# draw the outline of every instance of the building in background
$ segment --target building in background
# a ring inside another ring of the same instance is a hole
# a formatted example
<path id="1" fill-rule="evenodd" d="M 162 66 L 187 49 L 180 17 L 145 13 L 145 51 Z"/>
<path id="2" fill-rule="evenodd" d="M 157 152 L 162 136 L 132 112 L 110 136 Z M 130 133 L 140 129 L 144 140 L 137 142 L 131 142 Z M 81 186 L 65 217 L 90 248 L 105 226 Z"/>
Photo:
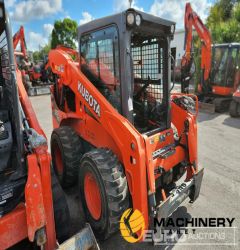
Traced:
<path id="1" fill-rule="evenodd" d="M 174 77 L 175 81 L 179 82 L 180 81 L 181 73 L 181 59 L 184 54 L 184 47 L 185 31 L 184 29 L 180 29 L 175 31 L 174 38 L 171 42 L 171 54 L 173 58 L 175 61 L 175 70 Z M 172 78 L 173 80 L 173 59 L 172 61 L 171 68 L 171 72 Z"/>
<path id="2" fill-rule="evenodd" d="M 174 58 L 176 61 L 176 65 L 178 65 L 178 61 L 181 61 L 181 59 L 184 54 L 184 42 L 185 30 L 183 29 L 179 29 L 181 30 L 176 30 L 175 32 L 173 41 L 171 41 L 171 53 Z"/>

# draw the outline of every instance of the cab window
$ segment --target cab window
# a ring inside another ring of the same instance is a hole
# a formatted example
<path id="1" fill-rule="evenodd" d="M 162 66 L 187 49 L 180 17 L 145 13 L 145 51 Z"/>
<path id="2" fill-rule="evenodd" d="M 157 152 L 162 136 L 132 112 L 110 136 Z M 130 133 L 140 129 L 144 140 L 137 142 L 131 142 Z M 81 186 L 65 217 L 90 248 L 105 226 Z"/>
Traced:
<path id="1" fill-rule="evenodd" d="M 116 109 L 121 112 L 120 84 L 119 59 L 119 53 L 118 34 L 116 26 L 111 26 L 101 30 L 89 33 L 83 35 L 80 40 L 81 66 L 82 71 L 87 77 L 103 95 L 112 105 Z"/>

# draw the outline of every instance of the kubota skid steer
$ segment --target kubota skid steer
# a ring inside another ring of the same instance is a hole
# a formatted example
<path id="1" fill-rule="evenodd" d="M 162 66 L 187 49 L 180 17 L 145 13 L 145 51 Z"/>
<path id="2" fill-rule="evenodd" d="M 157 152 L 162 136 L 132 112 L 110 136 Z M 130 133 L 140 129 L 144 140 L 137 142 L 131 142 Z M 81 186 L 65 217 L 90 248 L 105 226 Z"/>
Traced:
<path id="1" fill-rule="evenodd" d="M 21 72 L 17 67 L 13 49 L 11 28 L 7 14 L 4 5 L 4 1 L 0 0 L 0 249 L 6 249 L 26 239 L 45 250 L 53 250 L 58 248 L 56 237 L 59 243 L 67 239 L 70 233 L 69 212 L 64 194 L 54 174 L 51 174 L 50 164 L 51 160 L 50 155 L 47 151 L 47 144 L 46 137 L 39 124 L 25 89 L 23 85 Z M 60 249 L 89 249 L 92 245 L 93 249 L 98 249 L 97 243 L 89 225 L 80 232 L 59 246 Z M 20 249 L 26 249 L 24 244 Z"/>
<path id="2" fill-rule="evenodd" d="M 79 184 L 79 193 L 82 200 L 86 216 L 97 236 L 103 240 L 119 229 L 119 218 L 125 210 L 130 207 L 137 209 L 143 214 L 145 222 L 145 229 L 152 228 L 153 217 L 169 217 L 188 196 L 192 202 L 198 198 L 204 169 L 198 170 L 197 145 L 197 123 L 198 103 L 195 95 L 170 94 L 170 42 L 174 35 L 175 23 L 133 9 L 129 9 L 121 13 L 89 22 L 78 28 L 78 37 L 80 52 L 79 60 L 75 61 L 67 49 L 57 48 L 50 51 L 48 66 L 52 71 L 55 82 L 52 88 L 52 110 L 54 130 L 51 139 L 51 151 L 55 170 L 63 187 L 70 186 L 78 180 Z M 175 185 L 178 180 L 185 177 L 180 185 Z"/>

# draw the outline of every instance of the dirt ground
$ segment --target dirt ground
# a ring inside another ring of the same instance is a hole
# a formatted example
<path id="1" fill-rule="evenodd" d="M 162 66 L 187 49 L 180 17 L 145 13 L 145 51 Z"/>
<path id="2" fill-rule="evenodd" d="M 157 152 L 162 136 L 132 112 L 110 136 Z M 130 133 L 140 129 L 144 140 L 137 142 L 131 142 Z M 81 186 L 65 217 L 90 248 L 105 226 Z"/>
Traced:
<path id="1" fill-rule="evenodd" d="M 216 246 L 218 245 L 204 246 L 199 245 L 191 246 L 183 246 L 179 243 L 166 247 L 158 246 L 154 246 L 149 243 L 134 244 L 130 244 L 124 241 L 118 233 L 106 241 L 100 244 L 101 249 L 155 249 L 234 249 L 240 249 L 240 237 L 239 233 L 240 219 L 240 119 L 232 118 L 226 113 L 222 114 L 213 114 L 199 113 L 198 122 L 198 139 L 199 163 L 205 170 L 200 196 L 194 204 L 190 204 L 186 200 L 172 216 L 175 217 L 226 217 L 235 218 L 234 225 L 236 228 L 235 234 L 237 245 L 233 246 Z M 49 140 L 51 135 L 52 127 L 50 100 L 50 96 L 40 96 L 36 97 L 32 97 L 31 100 L 41 125 L 46 133 Z M 74 187 L 66 192 L 69 206 L 71 211 L 72 233 L 77 232 L 85 223 L 84 215 L 82 210 L 81 203 L 78 198 L 77 187 Z"/>

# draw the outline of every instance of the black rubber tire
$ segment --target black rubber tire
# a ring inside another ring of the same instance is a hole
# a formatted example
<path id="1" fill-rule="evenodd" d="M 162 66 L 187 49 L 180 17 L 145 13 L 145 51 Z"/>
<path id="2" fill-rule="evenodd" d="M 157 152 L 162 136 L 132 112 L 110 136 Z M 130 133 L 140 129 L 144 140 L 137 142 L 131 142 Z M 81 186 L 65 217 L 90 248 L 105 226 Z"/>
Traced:
<path id="1" fill-rule="evenodd" d="M 215 106 L 215 112 L 219 113 L 228 112 L 228 111 L 230 107 L 231 99 L 229 98 L 215 98 L 213 102 L 213 103 Z"/>
<path id="2" fill-rule="evenodd" d="M 237 110 L 239 110 L 239 106 L 240 104 L 234 100 L 232 100 L 230 105 L 229 112 L 230 116 L 233 117 L 239 117 L 240 115 L 239 111 Z"/>
<path id="3" fill-rule="evenodd" d="M 61 243 L 70 237 L 70 214 L 66 198 L 59 182 L 53 170 L 51 171 L 52 191 L 53 201 L 54 215 L 55 225 L 56 237 L 59 243 Z"/>
<path id="4" fill-rule="evenodd" d="M 80 196 L 82 200 L 84 210 L 87 221 L 91 224 L 93 230 L 97 237 L 101 240 L 105 240 L 111 235 L 119 230 L 119 224 L 120 218 L 123 213 L 129 206 L 129 193 L 126 176 L 125 176 L 122 165 L 118 160 L 116 156 L 110 150 L 104 149 L 94 149 L 83 156 L 80 164 L 79 175 L 79 182 Z M 95 220 L 91 215 L 87 207 L 84 192 L 84 180 L 86 173 L 90 172 L 93 174 L 98 183 L 98 186 L 100 190 L 102 207 L 101 210 L 102 211 L 99 220 Z"/>
<path id="5" fill-rule="evenodd" d="M 80 162 L 83 152 L 83 148 L 81 144 L 81 141 L 77 133 L 70 127 L 66 126 L 63 126 L 56 129 L 52 132 L 51 139 L 51 152 L 54 170 L 57 176 L 62 187 L 65 188 L 69 187 L 73 185 L 77 182 L 78 170 Z M 63 169 L 63 174 L 58 173 L 56 165 L 56 161 L 54 151 L 55 146 L 59 148 L 62 157 Z"/>

